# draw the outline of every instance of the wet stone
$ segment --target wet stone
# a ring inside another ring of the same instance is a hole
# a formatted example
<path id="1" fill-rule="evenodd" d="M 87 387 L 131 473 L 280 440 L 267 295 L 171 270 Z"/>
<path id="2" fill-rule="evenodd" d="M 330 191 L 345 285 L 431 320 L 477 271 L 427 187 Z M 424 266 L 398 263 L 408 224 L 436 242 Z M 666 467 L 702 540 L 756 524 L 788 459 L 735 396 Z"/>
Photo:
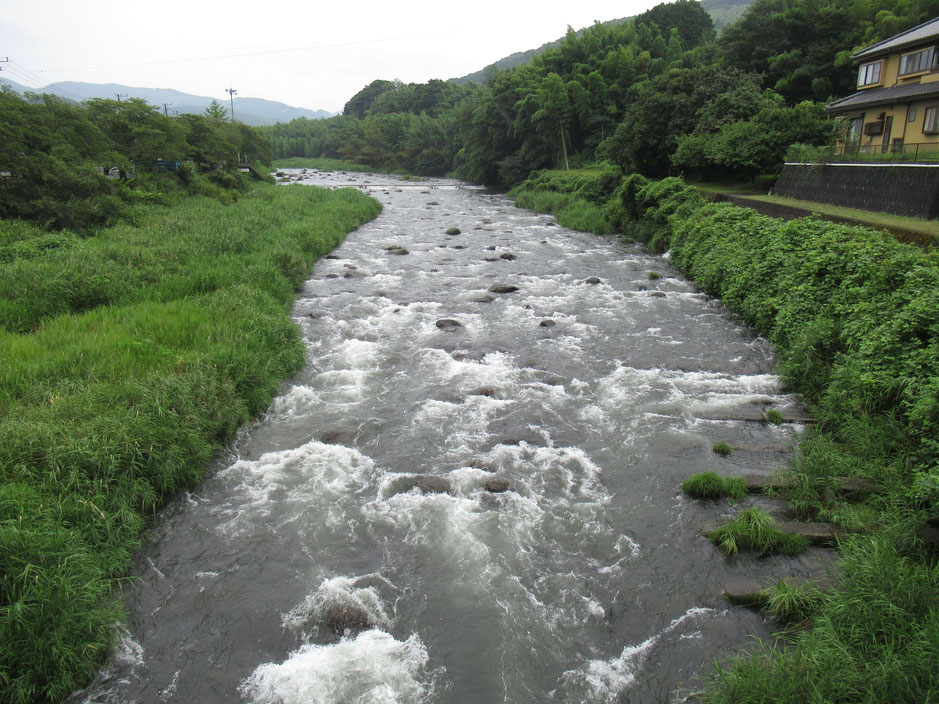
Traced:
<path id="1" fill-rule="evenodd" d="M 485 490 L 491 493 L 502 493 L 513 489 L 512 485 L 508 480 L 501 478 L 495 478 L 487 481 L 484 486 Z"/>
<path id="2" fill-rule="evenodd" d="M 350 270 L 345 273 L 344 278 L 351 279 L 360 279 L 368 277 L 365 273 L 358 270 Z"/>
<path id="3" fill-rule="evenodd" d="M 479 469 L 483 471 L 490 472 L 495 472 L 496 470 L 493 464 L 490 460 L 482 459 L 474 459 L 467 463 L 466 466 L 472 468 Z"/>
<path id="4" fill-rule="evenodd" d="M 490 303 L 495 300 L 492 296 L 486 295 L 481 296 L 472 299 L 472 302 L 483 303 Z"/>
<path id="5" fill-rule="evenodd" d="M 595 276 L 592 276 L 585 279 L 585 283 L 593 285 L 599 284 L 601 283 L 601 279 Z"/>
<path id="6" fill-rule="evenodd" d="M 330 630 L 339 635 L 369 629 L 373 624 L 366 610 L 356 604 L 332 604 L 326 610 L 324 617 L 325 626 Z"/>
<path id="7" fill-rule="evenodd" d="M 516 260 L 517 256 L 511 253 L 507 252 L 500 254 L 500 259 L 510 261 Z"/>
<path id="8" fill-rule="evenodd" d="M 331 255 L 327 255 L 323 258 L 330 260 L 339 260 L 340 258 L 339 256 L 333 255 L 329 254 Z"/>
<path id="9" fill-rule="evenodd" d="M 461 234 L 461 230 L 459 228 L 455 227 L 450 227 L 450 228 L 446 230 L 446 234 L 452 236 Z"/>
<path id="10" fill-rule="evenodd" d="M 489 245 L 491 246 L 487 246 L 485 249 L 490 251 L 494 251 L 496 250 L 496 246 L 494 245 Z"/>
<path id="11" fill-rule="evenodd" d="M 451 485 L 449 480 L 445 478 L 432 475 L 423 475 L 415 482 L 414 486 L 418 488 L 423 494 L 448 493 L 451 491 Z"/>
<path id="12" fill-rule="evenodd" d="M 320 434 L 319 441 L 325 444 L 344 445 L 353 445 L 357 435 L 357 431 L 349 429 L 340 429 L 327 430 Z"/>
<path id="13" fill-rule="evenodd" d="M 539 325 L 540 327 L 549 328 L 556 326 L 556 321 L 549 319 L 545 319 L 540 321 Z"/>
<path id="14" fill-rule="evenodd" d="M 339 278 L 339 275 L 334 273 L 331 273 L 326 275 L 326 278 L 332 279 Z"/>
<path id="15" fill-rule="evenodd" d="M 453 331 L 462 327 L 461 323 L 453 319 L 440 319 L 436 321 L 436 326 L 440 329 L 446 331 Z"/>
<path id="16" fill-rule="evenodd" d="M 506 284 L 497 283 L 490 286 L 488 291 L 495 293 L 502 294 L 512 293 L 518 291 L 519 289 L 517 286 Z"/>
<path id="17" fill-rule="evenodd" d="M 658 291 L 654 291 L 650 293 L 649 292 L 649 297 L 656 298 L 665 298 L 667 297 L 665 293 Z"/>
<path id="18" fill-rule="evenodd" d="M 385 247 L 386 252 L 391 255 L 396 255 L 400 256 L 410 254 L 409 250 L 404 247 L 398 246 Z"/>

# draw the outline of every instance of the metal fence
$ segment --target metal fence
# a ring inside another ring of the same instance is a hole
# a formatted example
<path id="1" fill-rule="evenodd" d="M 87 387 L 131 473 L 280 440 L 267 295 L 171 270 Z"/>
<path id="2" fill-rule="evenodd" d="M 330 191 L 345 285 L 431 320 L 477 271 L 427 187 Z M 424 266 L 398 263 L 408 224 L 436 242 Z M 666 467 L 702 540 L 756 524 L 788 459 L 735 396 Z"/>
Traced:
<path id="1" fill-rule="evenodd" d="M 862 145 L 858 144 L 839 144 L 834 153 L 840 156 L 861 161 L 894 161 L 903 160 L 913 162 L 939 162 L 939 142 L 905 144 L 899 140 L 895 140 L 892 144 L 886 147 L 879 144 Z"/>

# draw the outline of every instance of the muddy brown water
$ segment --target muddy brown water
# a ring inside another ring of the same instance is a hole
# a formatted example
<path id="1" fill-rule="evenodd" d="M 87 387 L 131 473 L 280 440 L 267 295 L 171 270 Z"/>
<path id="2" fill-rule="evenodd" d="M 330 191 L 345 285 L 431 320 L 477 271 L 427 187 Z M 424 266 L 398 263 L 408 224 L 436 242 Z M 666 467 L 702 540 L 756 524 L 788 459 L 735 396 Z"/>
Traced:
<path id="1" fill-rule="evenodd" d="M 409 183 L 388 176 L 291 171 L 288 176 L 307 185 L 358 187 L 382 201 L 385 211 L 317 264 L 293 308 L 308 349 L 308 366 L 286 385 L 267 412 L 218 457 L 204 486 L 173 501 L 157 518 L 125 596 L 129 618 L 113 658 L 75 702 L 543 702 L 683 702 L 716 658 L 774 630 L 758 613 L 726 605 L 720 594 L 725 581 L 739 576 L 766 580 L 816 571 L 822 558 L 817 550 L 798 558 L 726 559 L 700 534 L 704 528 L 754 502 L 778 511 L 763 499 L 746 498 L 736 506 L 691 500 L 678 490 L 683 477 L 698 471 L 768 472 L 788 459 L 801 426 L 756 423 L 767 407 L 801 418 L 804 412 L 773 376 L 773 349 L 658 257 L 633 244 L 564 229 L 549 216 L 516 209 L 510 199 L 446 179 Z M 727 459 L 710 450 L 720 440 L 737 448 Z M 493 283 L 517 286 L 513 293 L 490 293 Z"/>

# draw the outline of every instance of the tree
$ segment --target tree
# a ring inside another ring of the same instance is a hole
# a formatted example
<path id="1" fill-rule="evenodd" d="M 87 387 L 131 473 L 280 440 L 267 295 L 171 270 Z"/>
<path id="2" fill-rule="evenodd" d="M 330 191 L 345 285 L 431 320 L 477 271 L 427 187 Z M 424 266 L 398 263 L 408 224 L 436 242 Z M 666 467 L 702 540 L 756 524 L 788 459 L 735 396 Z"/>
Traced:
<path id="1" fill-rule="evenodd" d="M 204 116 L 212 120 L 223 122 L 228 120 L 228 110 L 217 100 L 213 99 L 209 106 L 204 110 Z"/>

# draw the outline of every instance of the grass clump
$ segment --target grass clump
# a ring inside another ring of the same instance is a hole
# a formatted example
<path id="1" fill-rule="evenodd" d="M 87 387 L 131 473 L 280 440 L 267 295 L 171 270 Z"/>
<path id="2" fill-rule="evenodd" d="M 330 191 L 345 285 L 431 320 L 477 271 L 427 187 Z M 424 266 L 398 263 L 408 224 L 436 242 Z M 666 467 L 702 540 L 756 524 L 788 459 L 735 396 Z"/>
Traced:
<path id="1" fill-rule="evenodd" d="M 810 618 L 817 612 L 824 594 L 815 586 L 809 583 L 799 584 L 794 584 L 786 580 L 780 580 L 777 584 L 766 590 L 767 602 L 764 608 L 775 621 L 783 623 L 798 623 Z"/>
<path id="2" fill-rule="evenodd" d="M 713 452 L 721 456 L 728 456 L 732 454 L 733 450 L 732 446 L 728 443 L 724 442 L 720 442 L 715 444 L 712 448 Z"/>
<path id="3" fill-rule="evenodd" d="M 656 272 L 649 272 L 648 275 L 648 279 L 651 280 L 656 280 L 661 278 L 660 274 Z"/>
<path id="4" fill-rule="evenodd" d="M 746 484 L 742 479 L 733 477 L 722 477 L 712 472 L 703 472 L 688 477 L 681 484 L 681 490 L 695 498 L 706 499 L 713 499 L 725 497 L 736 499 L 743 497 L 748 493 Z"/>
<path id="5" fill-rule="evenodd" d="M 784 423 L 784 418 L 781 412 L 776 409 L 768 409 L 763 416 L 763 422 L 767 424 L 780 425 Z"/>
<path id="6" fill-rule="evenodd" d="M 230 207 L 206 198 L 192 198 L 174 207 L 154 206 L 141 211 L 136 225 L 122 224 L 94 236 L 0 263 L 0 536 L 0 702 L 58 701 L 85 684 L 107 653 L 118 608 L 111 595 L 127 569 L 147 517 L 179 489 L 196 486 L 214 452 L 232 437 L 240 424 L 263 412 L 285 378 L 303 366 L 306 350 L 288 313 L 295 294 L 317 258 L 339 244 L 346 232 L 378 214 L 381 205 L 356 191 L 256 185 Z"/>
<path id="7" fill-rule="evenodd" d="M 756 508 L 751 508 L 740 512 L 734 520 L 707 533 L 706 537 L 729 556 L 734 556 L 742 549 L 754 550 L 762 556 L 778 553 L 792 555 L 803 552 L 809 545 L 807 538 L 782 532 L 773 518 Z"/>

